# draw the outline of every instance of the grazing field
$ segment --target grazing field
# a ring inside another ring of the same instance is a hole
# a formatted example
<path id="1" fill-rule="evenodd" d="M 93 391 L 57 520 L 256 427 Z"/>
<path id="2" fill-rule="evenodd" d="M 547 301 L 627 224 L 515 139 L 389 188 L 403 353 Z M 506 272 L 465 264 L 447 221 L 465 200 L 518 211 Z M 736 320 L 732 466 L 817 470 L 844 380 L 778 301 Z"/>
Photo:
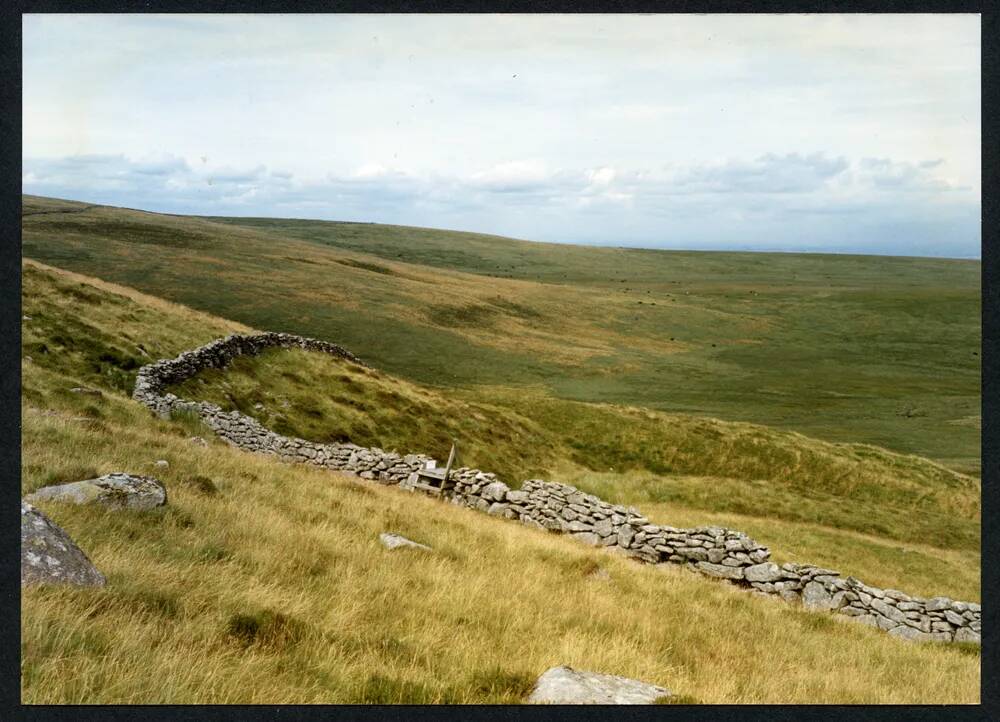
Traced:
<path id="1" fill-rule="evenodd" d="M 160 420 L 128 398 L 136 368 L 150 359 L 169 356 L 245 326 L 27 260 L 23 265 L 22 394 L 22 491 L 114 471 L 154 473 L 166 483 L 170 502 L 163 512 L 128 513 L 47 503 L 42 508 L 77 541 L 109 579 L 105 589 L 31 588 L 22 590 L 22 700 L 27 703 L 99 703 L 520 702 L 543 670 L 561 664 L 643 679 L 670 688 L 681 703 L 977 703 L 981 662 L 977 647 L 907 644 L 876 630 L 752 595 L 679 568 L 645 567 L 565 539 L 395 489 L 233 450 L 188 419 Z M 504 390 L 477 406 L 468 398 L 396 380 L 386 372 L 334 383 L 345 370 L 289 354 L 280 397 L 243 398 L 252 381 L 282 376 L 275 357 L 191 384 L 276 421 L 320 435 L 324 428 L 303 406 L 306 371 L 331 384 L 316 412 L 328 415 L 370 398 L 404 409 L 448 399 L 445 412 L 503 416 L 513 430 L 552 438 L 535 463 L 629 498 L 661 523 L 724 522 L 751 532 L 779 557 L 821 560 L 875 584 L 973 599 L 978 556 L 972 547 L 912 543 L 771 516 L 772 507 L 760 503 L 757 515 L 654 498 L 671 484 L 651 484 L 644 457 L 624 472 L 594 472 L 552 428 L 566 412 L 518 410 L 503 399 Z M 800 449 L 824 490 L 846 507 L 869 473 L 898 479 L 887 491 L 917 520 L 923 503 L 909 493 L 918 486 L 933 497 L 941 519 L 975 519 L 978 504 L 964 506 L 976 481 L 921 460 L 817 442 L 801 436 L 712 421 L 717 445 L 731 435 L 758 433 L 752 446 Z M 760 453 L 745 466 L 711 456 L 676 479 L 692 500 L 717 498 L 712 484 L 777 486 L 780 454 Z M 681 416 L 655 415 L 627 433 L 662 435 L 664 445 L 689 445 Z M 626 427 L 634 410 L 575 403 L 571 415 L 606 425 L 609 414 Z M 386 552 L 377 542 L 381 531 L 395 531 L 435 548 L 433 553 Z M 420 416 L 428 430 L 399 428 L 399 442 L 436 438 L 428 429 L 440 422 L 430 410 Z M 839 486 L 822 471 L 837 464 L 858 483 Z M 371 439 L 394 430 L 388 415 L 372 423 Z M 348 416 L 328 433 L 352 433 L 361 416 Z M 474 441 L 483 429 L 471 421 L 461 432 Z M 204 448 L 187 440 L 195 433 L 211 439 Z M 806 495 L 793 483 L 782 493 Z"/>
<path id="2" fill-rule="evenodd" d="M 24 196 L 24 256 L 126 285 L 259 328 L 300 333 L 341 343 L 378 368 L 410 381 L 477 397 L 484 386 L 536 390 L 543 398 L 623 404 L 676 414 L 690 414 L 763 424 L 831 442 L 859 442 L 927 457 L 968 474 L 979 474 L 980 357 L 980 262 L 933 259 L 811 255 L 669 252 L 540 244 L 475 234 L 379 225 L 272 219 L 228 219 L 173 216 Z"/>

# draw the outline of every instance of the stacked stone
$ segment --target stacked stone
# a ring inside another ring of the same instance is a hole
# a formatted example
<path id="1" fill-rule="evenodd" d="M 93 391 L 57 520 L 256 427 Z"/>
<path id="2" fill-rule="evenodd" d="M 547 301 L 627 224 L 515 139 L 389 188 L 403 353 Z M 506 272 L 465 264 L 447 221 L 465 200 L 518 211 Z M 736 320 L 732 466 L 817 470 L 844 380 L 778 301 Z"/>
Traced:
<path id="1" fill-rule="evenodd" d="M 842 578 L 836 571 L 805 564 L 785 564 L 779 567 L 771 562 L 744 570 L 745 577 L 758 592 L 780 596 L 787 601 L 801 601 L 806 608 L 836 612 L 861 623 L 877 627 L 899 637 L 919 641 L 965 641 L 981 643 L 981 608 L 979 604 L 954 601 L 944 597 L 927 599 L 911 596 L 897 590 L 872 588 L 853 577 Z"/>
<path id="2" fill-rule="evenodd" d="M 367 448 L 348 443 L 321 444 L 297 438 L 279 435 L 265 428 L 255 420 L 236 412 L 226 412 L 211 404 L 201 403 L 192 408 L 190 404 L 172 404 L 173 409 L 182 406 L 196 411 L 200 417 L 219 437 L 243 450 L 275 455 L 284 461 L 292 463 L 306 463 L 336 470 L 352 472 L 363 478 L 389 484 L 397 484 L 406 480 L 411 474 L 431 461 L 430 457 L 414 454 L 402 455 L 377 448 Z"/>
<path id="3" fill-rule="evenodd" d="M 839 572 L 808 564 L 776 564 L 769 561 L 770 551 L 741 532 L 713 526 L 684 529 L 654 525 L 635 508 L 612 504 L 568 485 L 535 479 L 524 481 L 520 489 L 514 491 L 490 472 L 464 467 L 451 470 L 450 502 L 555 533 L 566 533 L 589 545 L 617 548 L 630 557 L 649 564 L 683 564 L 699 572 L 818 610 L 832 611 L 906 639 L 924 641 L 981 641 L 981 605 L 938 597 L 924 599 L 868 586 L 852 577 L 840 578 Z M 186 401 L 164 391 L 168 385 L 183 381 L 206 367 L 222 368 L 238 355 L 257 354 L 270 347 L 299 348 L 331 354 L 364 365 L 348 351 L 334 344 L 286 334 L 231 335 L 169 360 L 158 361 L 140 369 L 132 397 L 164 417 L 178 410 L 194 413 L 222 439 L 243 450 L 274 455 L 287 462 L 311 464 L 414 490 L 411 480 L 417 471 L 437 464 L 431 457 L 418 454 L 403 454 L 349 444 L 320 444 L 274 433 L 255 420 L 234 411 L 227 412 L 210 403 Z"/>
<path id="4" fill-rule="evenodd" d="M 158 361 L 143 367 L 138 372 L 133 397 L 164 418 L 177 411 L 193 412 L 222 439 L 243 450 L 274 455 L 293 463 L 308 463 L 336 470 L 350 471 L 364 478 L 391 484 L 403 482 L 415 471 L 431 461 L 430 457 L 411 454 L 405 456 L 375 448 L 368 449 L 352 444 L 320 444 L 301 439 L 283 436 L 270 431 L 255 420 L 236 411 L 228 412 L 211 403 L 186 401 L 163 391 L 171 384 L 178 383 L 207 368 L 222 368 L 239 355 L 255 355 L 271 348 L 296 348 L 330 354 L 366 366 L 363 362 L 342 347 L 327 342 L 281 333 L 264 333 L 252 335 L 232 335 L 179 355 L 176 359 Z"/>
<path id="5" fill-rule="evenodd" d="M 569 485 L 539 480 L 526 480 L 519 491 L 507 491 L 506 496 L 500 503 L 504 504 L 503 513 L 533 527 L 559 533 L 566 533 L 587 544 L 594 546 L 617 546 L 623 530 L 648 521 L 634 509 L 608 503 L 593 495 L 587 494 Z M 497 509 L 491 508 L 491 513 L 497 513 Z"/>
<path id="6" fill-rule="evenodd" d="M 492 473 L 466 467 L 460 467 L 451 470 L 449 478 L 454 484 L 454 488 L 449 492 L 452 503 L 465 506 L 485 512 L 489 512 L 495 515 L 503 515 L 505 498 L 510 489 Z M 491 508 L 495 503 L 500 505 L 490 512 Z M 407 482 L 403 487 L 410 488 Z"/>
<path id="7" fill-rule="evenodd" d="M 141 368 L 138 373 L 133 398 L 158 411 L 163 391 L 168 385 L 180 382 L 207 368 L 223 368 L 234 358 L 243 355 L 256 355 L 269 348 L 296 348 L 324 353 L 346 359 L 361 366 L 368 366 L 344 348 L 329 342 L 282 333 L 269 332 L 249 335 L 234 334 L 180 354 L 174 359 L 157 361 Z"/>
<path id="8" fill-rule="evenodd" d="M 880 628 L 895 636 L 918 641 L 932 641 L 981 642 L 981 608 L 980 604 L 957 601 L 944 597 L 923 598 L 911 596 L 896 590 L 871 587 L 849 576 L 844 582 L 843 600 L 832 607 L 839 613 L 846 615 L 859 622 Z"/>
<path id="9" fill-rule="evenodd" d="M 653 525 L 635 508 L 612 504 L 568 485 L 540 480 L 526 480 L 520 490 L 511 490 L 493 474 L 474 469 L 462 468 L 451 472 L 455 481 L 454 502 L 497 516 L 517 520 L 532 527 L 558 533 L 566 533 L 592 546 L 619 547 L 629 556 L 648 563 L 684 563 L 708 575 L 735 580 L 744 580 L 744 570 L 768 559 L 769 551 L 741 532 L 715 527 L 684 529 Z"/>

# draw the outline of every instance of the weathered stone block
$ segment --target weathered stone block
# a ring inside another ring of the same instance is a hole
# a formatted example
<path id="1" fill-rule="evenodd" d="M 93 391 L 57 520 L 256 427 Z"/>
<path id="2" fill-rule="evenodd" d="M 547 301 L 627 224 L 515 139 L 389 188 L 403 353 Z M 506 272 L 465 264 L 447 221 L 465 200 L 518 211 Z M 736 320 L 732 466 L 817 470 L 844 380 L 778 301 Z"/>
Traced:
<path id="1" fill-rule="evenodd" d="M 392 533 L 380 533 L 379 538 L 382 545 L 390 550 L 410 548 L 431 551 L 431 547 L 415 542 L 398 534 Z"/>
<path id="2" fill-rule="evenodd" d="M 802 599 L 804 606 L 811 609 L 820 610 L 827 610 L 831 608 L 832 601 L 832 597 L 822 584 L 814 581 L 810 581 L 805 586 L 802 593 Z"/>
<path id="3" fill-rule="evenodd" d="M 670 691 L 662 687 L 623 677 L 581 671 L 564 666 L 549 669 L 538 679 L 528 699 L 529 704 L 652 704 L 659 698 L 671 696 Z"/>
<path id="4" fill-rule="evenodd" d="M 947 621 L 957 627 L 965 626 L 965 621 L 961 615 L 949 609 L 945 609 L 944 612 L 944 616 Z"/>
<path id="5" fill-rule="evenodd" d="M 950 641 L 951 635 L 946 633 L 929 633 L 904 625 L 890 629 L 889 634 L 896 637 L 910 641 L 928 641 L 945 642 Z"/>
<path id="6" fill-rule="evenodd" d="M 959 642 L 971 642 L 981 644 L 981 636 L 979 632 L 975 631 L 968 627 L 961 627 L 954 634 L 954 641 Z"/>
<path id="7" fill-rule="evenodd" d="M 706 561 L 698 561 L 696 567 L 702 572 L 710 576 L 728 579 L 744 579 L 744 571 L 742 567 L 734 567 L 711 563 Z"/>
<path id="8" fill-rule="evenodd" d="M 883 630 L 888 631 L 897 627 L 901 625 L 896 622 L 880 615 L 876 615 L 877 626 Z"/>
<path id="9" fill-rule="evenodd" d="M 571 534 L 574 538 L 587 544 L 594 546 L 600 545 L 601 539 L 600 537 L 592 532 L 579 532 Z"/>
<path id="10" fill-rule="evenodd" d="M 594 532 L 603 537 L 611 536 L 614 532 L 614 528 L 612 522 L 607 518 L 596 523 L 593 528 Z"/>
<path id="11" fill-rule="evenodd" d="M 849 606 L 845 606 L 838 610 L 840 614 L 851 617 L 855 617 L 863 615 L 867 613 L 857 608 Z"/>
<path id="12" fill-rule="evenodd" d="M 500 502 L 505 500 L 506 496 L 510 490 L 504 482 L 494 481 L 485 486 L 481 491 L 480 495 L 487 500 Z"/>
<path id="13" fill-rule="evenodd" d="M 44 584 L 68 584 L 78 586 L 104 586 L 106 582 L 104 575 L 93 565 L 86 555 L 65 532 L 29 503 L 21 501 L 21 585 Z"/>
<path id="14" fill-rule="evenodd" d="M 708 552 L 702 548 L 690 547 L 679 547 L 674 549 L 676 553 L 689 559 L 700 561 L 708 561 Z"/>
<path id="15" fill-rule="evenodd" d="M 873 599 L 870 606 L 880 614 L 898 624 L 902 624 L 906 622 L 906 618 L 905 614 L 883 600 L 877 599 Z"/>
<path id="16" fill-rule="evenodd" d="M 148 510 L 163 506 L 167 501 L 166 489 L 160 481 L 151 477 L 130 475 L 123 473 L 112 473 L 93 479 L 43 487 L 25 498 L 30 502 L 35 502 L 47 500 L 77 504 L 94 504 L 114 509 Z"/>
<path id="17" fill-rule="evenodd" d="M 544 531 L 545 527 L 538 521 L 531 516 L 526 514 L 522 514 L 519 518 L 522 524 L 540 530 Z"/>
<path id="18" fill-rule="evenodd" d="M 781 571 L 777 565 L 769 562 L 759 564 L 747 567 L 744 571 L 745 578 L 749 581 L 754 582 L 773 582 L 781 579 Z"/>
<path id="19" fill-rule="evenodd" d="M 618 546 L 622 548 L 629 548 L 635 535 L 634 527 L 627 525 L 620 528 L 618 534 Z"/>

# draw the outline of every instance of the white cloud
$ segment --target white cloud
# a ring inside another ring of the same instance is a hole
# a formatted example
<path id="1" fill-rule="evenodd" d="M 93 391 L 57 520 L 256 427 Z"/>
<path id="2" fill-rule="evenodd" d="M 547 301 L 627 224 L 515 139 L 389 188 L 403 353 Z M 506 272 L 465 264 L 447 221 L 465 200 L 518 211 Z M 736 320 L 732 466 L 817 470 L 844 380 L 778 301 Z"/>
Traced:
<path id="1" fill-rule="evenodd" d="M 602 112 L 611 118 L 629 121 L 650 121 L 660 119 L 672 115 L 685 112 L 689 109 L 685 106 L 677 106 L 665 104 L 637 103 L 612 105 Z"/>
<path id="2" fill-rule="evenodd" d="M 388 173 L 388 170 L 380 164 L 376 163 L 369 163 L 361 166 L 354 171 L 352 175 L 357 178 L 376 178 L 384 176 Z"/>
<path id="3" fill-rule="evenodd" d="M 516 160 L 499 164 L 487 169 L 472 173 L 470 179 L 474 185 L 484 189 L 505 192 L 514 192 L 540 188 L 551 180 L 551 176 L 544 162 L 537 160 Z"/>
<path id="4" fill-rule="evenodd" d="M 646 244 L 741 242 L 743 238 L 817 236 L 818 218 L 877 217 L 885 221 L 844 229 L 872 250 L 897 243 L 902 220 L 920 218 L 927 229 L 944 229 L 956 213 L 977 216 L 980 190 L 979 16 L 867 15 L 702 16 L 688 15 L 387 16 L 383 15 L 25 15 L 24 24 L 24 189 L 183 212 L 292 214 L 456 227 L 548 240 Z M 964 248 L 978 248 L 977 229 L 968 232 Z"/>
<path id="5" fill-rule="evenodd" d="M 615 168 L 606 167 L 595 169 L 587 170 L 587 177 L 592 187 L 596 188 L 609 186 L 616 175 Z"/>

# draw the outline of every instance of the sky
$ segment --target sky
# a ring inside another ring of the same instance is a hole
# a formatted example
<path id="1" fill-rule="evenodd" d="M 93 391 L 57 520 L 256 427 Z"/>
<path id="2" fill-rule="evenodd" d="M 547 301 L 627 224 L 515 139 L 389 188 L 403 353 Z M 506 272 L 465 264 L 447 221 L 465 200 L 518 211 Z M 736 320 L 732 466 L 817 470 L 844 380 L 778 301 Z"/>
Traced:
<path id="1" fill-rule="evenodd" d="M 169 213 L 287 217 L 376 222 L 477 231 L 532 240 L 634 247 L 864 253 L 958 257 L 980 257 L 980 18 L 976 15 L 93 15 L 23 15 L 23 192 Z"/>

